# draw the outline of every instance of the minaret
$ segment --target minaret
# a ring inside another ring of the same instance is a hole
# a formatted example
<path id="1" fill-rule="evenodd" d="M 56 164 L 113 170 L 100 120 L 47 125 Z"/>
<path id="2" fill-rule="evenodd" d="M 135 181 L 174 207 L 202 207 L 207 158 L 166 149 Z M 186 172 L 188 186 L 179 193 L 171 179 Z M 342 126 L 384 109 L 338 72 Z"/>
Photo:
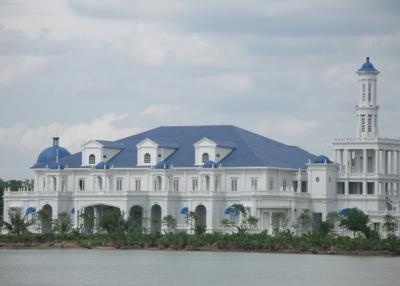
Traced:
<path id="1" fill-rule="evenodd" d="M 377 104 L 377 76 L 380 72 L 374 68 L 374 67 L 367 56 L 366 61 L 358 71 L 360 91 L 359 92 L 359 101 L 356 107 L 357 115 L 357 119 L 356 138 L 378 138 L 378 111 L 379 107 Z"/>

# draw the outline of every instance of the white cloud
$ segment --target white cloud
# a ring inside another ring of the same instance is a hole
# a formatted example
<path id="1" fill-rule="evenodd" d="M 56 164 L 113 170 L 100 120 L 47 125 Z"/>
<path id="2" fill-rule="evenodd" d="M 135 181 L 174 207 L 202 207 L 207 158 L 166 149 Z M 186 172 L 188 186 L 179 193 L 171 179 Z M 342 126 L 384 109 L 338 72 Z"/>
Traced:
<path id="1" fill-rule="evenodd" d="M 152 116 L 162 116 L 175 114 L 177 112 L 182 110 L 184 106 L 178 105 L 152 105 L 147 107 L 140 113 L 140 117 L 142 118 Z"/>
<path id="2" fill-rule="evenodd" d="M 314 120 L 305 120 L 297 118 L 284 118 L 283 120 L 275 121 L 268 121 L 258 124 L 257 131 L 271 138 L 284 138 L 300 136 L 305 136 L 314 132 L 316 128 L 320 127 L 320 123 Z"/>
<path id="3" fill-rule="evenodd" d="M 237 93 L 246 92 L 252 90 L 254 86 L 254 83 L 252 79 L 249 75 L 245 74 L 225 73 L 227 74 L 222 74 L 211 76 L 202 77 L 198 78 L 197 82 L 200 86 L 212 89 L 222 90 L 232 92 L 239 92 Z"/>
<path id="4" fill-rule="evenodd" d="M 13 61 L 11 63 L 7 63 L 2 68 L 0 65 L 0 85 L 6 85 L 11 83 L 15 81 L 20 77 L 34 72 L 44 67 L 47 61 L 46 58 L 37 56 L 26 56 Z"/>
<path id="5" fill-rule="evenodd" d="M 0 148 L 29 149 L 35 151 L 39 151 L 43 148 L 51 144 L 51 137 L 57 135 L 61 137 L 61 145 L 73 152 L 78 151 L 81 145 L 91 139 L 97 139 L 114 140 L 138 133 L 140 129 L 136 127 L 119 127 L 115 125 L 127 118 L 128 114 L 122 114 L 110 113 L 98 118 L 96 118 L 90 122 L 73 124 L 55 123 L 48 125 L 37 127 L 27 127 L 21 124 L 16 125 L 8 128 L 0 127 Z"/>

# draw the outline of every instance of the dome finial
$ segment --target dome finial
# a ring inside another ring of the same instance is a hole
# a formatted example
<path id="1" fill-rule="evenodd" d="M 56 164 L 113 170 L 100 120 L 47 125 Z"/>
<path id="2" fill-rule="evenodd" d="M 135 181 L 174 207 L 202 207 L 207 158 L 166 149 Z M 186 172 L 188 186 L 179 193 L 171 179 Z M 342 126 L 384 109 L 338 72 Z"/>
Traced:
<path id="1" fill-rule="evenodd" d="M 57 137 L 53 137 L 53 145 L 54 147 L 58 147 L 59 145 L 59 140 L 60 138 L 56 136 Z"/>
<path id="2" fill-rule="evenodd" d="M 366 62 L 369 63 L 369 61 L 370 57 L 368 55 L 366 58 Z"/>

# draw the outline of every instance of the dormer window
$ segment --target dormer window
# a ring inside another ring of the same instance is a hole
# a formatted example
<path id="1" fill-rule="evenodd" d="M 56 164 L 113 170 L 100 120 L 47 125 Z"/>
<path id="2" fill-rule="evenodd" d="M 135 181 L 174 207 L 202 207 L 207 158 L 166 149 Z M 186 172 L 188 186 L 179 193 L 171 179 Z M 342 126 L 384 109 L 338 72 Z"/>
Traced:
<path id="1" fill-rule="evenodd" d="M 208 161 L 209 161 L 209 154 L 207 153 L 203 153 L 202 156 L 202 163 L 204 163 Z"/>
<path id="2" fill-rule="evenodd" d="M 162 141 L 155 141 L 149 138 L 146 138 L 140 142 L 136 145 L 137 149 L 137 166 L 156 166 L 159 162 L 164 160 L 167 158 L 178 149 L 178 145 L 174 143 L 170 143 Z"/>
<path id="3" fill-rule="evenodd" d="M 144 156 L 144 163 L 146 164 L 150 164 L 151 162 L 151 155 L 148 153 L 147 152 Z"/>
<path id="4" fill-rule="evenodd" d="M 89 157 L 89 164 L 94 165 L 95 163 L 95 155 L 94 154 L 90 154 Z"/>

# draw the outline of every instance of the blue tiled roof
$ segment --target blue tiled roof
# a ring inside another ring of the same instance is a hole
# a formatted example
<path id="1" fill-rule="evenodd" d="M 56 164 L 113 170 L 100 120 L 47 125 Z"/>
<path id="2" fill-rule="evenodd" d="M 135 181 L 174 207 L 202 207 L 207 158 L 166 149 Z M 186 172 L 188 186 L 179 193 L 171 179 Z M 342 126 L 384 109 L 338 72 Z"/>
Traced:
<path id="1" fill-rule="evenodd" d="M 171 166 L 178 167 L 194 167 L 195 157 L 193 144 L 205 137 L 217 142 L 229 142 L 235 145 L 234 149 L 231 153 L 218 163 L 218 166 L 227 167 L 267 167 L 290 168 L 305 168 L 305 164 L 310 160 L 313 160 L 316 156 L 297 147 L 284 144 L 231 125 L 216 125 L 214 126 L 163 126 L 154 129 L 115 141 L 124 145 L 124 149 L 108 161 L 108 164 L 112 165 L 116 168 L 121 167 L 136 167 L 137 163 L 137 150 L 136 145 L 143 140 L 148 138 L 156 142 L 167 140 L 176 144 L 180 147 L 164 161 Z M 77 153 L 61 159 L 63 163 L 70 168 L 78 168 L 81 164 L 81 153 Z"/>
<path id="2" fill-rule="evenodd" d="M 360 73 L 379 73 L 379 72 L 373 65 L 369 60 L 369 57 L 366 57 L 366 61 L 362 66 L 357 72 Z"/>
<path id="3" fill-rule="evenodd" d="M 39 155 L 36 162 L 32 167 L 33 168 L 45 168 L 50 166 L 48 165 L 54 166 L 58 159 L 60 161 L 61 159 L 71 155 L 69 151 L 68 150 L 64 148 L 59 146 L 57 140 L 57 144 L 53 144 L 53 146 L 47 148 L 42 151 Z"/>
<path id="4" fill-rule="evenodd" d="M 104 146 L 105 148 L 118 149 L 122 149 L 126 146 L 124 144 L 115 142 L 114 141 L 98 140 L 94 140 Z"/>
<path id="5" fill-rule="evenodd" d="M 217 168 L 217 164 L 213 161 L 212 160 L 208 160 L 208 161 L 204 163 L 203 168 Z"/>
<path id="6" fill-rule="evenodd" d="M 318 156 L 312 160 L 312 163 L 318 164 L 331 163 L 333 162 L 326 156 L 324 155 L 320 155 Z"/>
<path id="7" fill-rule="evenodd" d="M 163 160 L 163 161 L 158 162 L 155 167 L 157 169 L 169 169 L 170 167 L 168 163 Z"/>

